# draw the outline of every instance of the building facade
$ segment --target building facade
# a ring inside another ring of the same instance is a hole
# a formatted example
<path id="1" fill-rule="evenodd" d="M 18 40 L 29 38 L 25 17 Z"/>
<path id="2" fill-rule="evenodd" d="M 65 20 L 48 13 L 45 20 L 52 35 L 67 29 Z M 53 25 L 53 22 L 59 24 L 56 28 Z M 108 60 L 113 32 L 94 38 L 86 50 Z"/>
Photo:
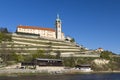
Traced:
<path id="1" fill-rule="evenodd" d="M 40 37 L 45 38 L 53 39 L 64 40 L 65 39 L 64 34 L 62 31 L 61 21 L 59 17 L 59 15 L 57 15 L 57 18 L 55 22 L 55 26 L 56 28 L 55 29 L 49 28 L 39 27 L 31 26 L 27 26 L 19 25 L 17 28 L 17 32 L 24 33 L 34 34 L 38 34 Z"/>
<path id="2" fill-rule="evenodd" d="M 103 48 L 99 48 L 95 50 L 99 52 L 105 51 L 104 50 Z"/>

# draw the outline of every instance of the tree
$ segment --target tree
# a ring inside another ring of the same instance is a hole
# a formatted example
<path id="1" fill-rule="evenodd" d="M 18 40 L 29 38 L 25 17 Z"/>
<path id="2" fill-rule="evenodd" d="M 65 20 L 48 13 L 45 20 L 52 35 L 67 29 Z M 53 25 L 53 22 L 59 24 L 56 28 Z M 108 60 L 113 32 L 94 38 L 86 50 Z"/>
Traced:
<path id="1" fill-rule="evenodd" d="M 8 32 L 7 28 L 2 28 L 1 26 L 0 31 L 2 33 L 8 33 Z"/>
<path id="2" fill-rule="evenodd" d="M 75 43 L 75 39 L 73 38 L 69 41 L 73 43 L 74 41 Z"/>
<path id="3" fill-rule="evenodd" d="M 20 62 L 24 61 L 24 56 L 21 54 L 12 53 L 10 57 L 10 60 L 13 61 Z"/>
<path id="4" fill-rule="evenodd" d="M 12 39 L 10 34 L 4 33 L 0 33 L 0 42 L 5 41 L 11 41 Z"/>
<path id="5" fill-rule="evenodd" d="M 3 43 L 1 43 L 1 48 L 0 52 L 1 54 L 0 55 L 4 62 L 6 62 L 8 58 L 9 52 L 10 51 L 6 49 L 7 45 L 5 42 Z"/>
<path id="6" fill-rule="evenodd" d="M 65 66 L 74 67 L 75 65 L 74 57 L 71 53 L 70 57 L 66 58 L 63 58 L 64 62 L 64 64 Z"/>
<path id="7" fill-rule="evenodd" d="M 103 51 L 102 53 L 101 51 L 100 58 L 101 58 L 105 59 L 110 60 L 113 53 L 109 51 Z"/>
<path id="8" fill-rule="evenodd" d="M 49 41 L 48 46 L 46 51 L 47 55 L 52 52 L 52 42 L 50 42 Z"/>
<path id="9" fill-rule="evenodd" d="M 37 50 L 37 52 L 36 53 L 32 53 L 32 57 L 33 59 L 38 58 L 44 58 L 45 57 L 44 52 L 43 50 Z"/>
<path id="10" fill-rule="evenodd" d="M 59 59 L 60 59 L 61 55 L 61 52 L 57 50 L 56 53 L 56 58 Z"/>

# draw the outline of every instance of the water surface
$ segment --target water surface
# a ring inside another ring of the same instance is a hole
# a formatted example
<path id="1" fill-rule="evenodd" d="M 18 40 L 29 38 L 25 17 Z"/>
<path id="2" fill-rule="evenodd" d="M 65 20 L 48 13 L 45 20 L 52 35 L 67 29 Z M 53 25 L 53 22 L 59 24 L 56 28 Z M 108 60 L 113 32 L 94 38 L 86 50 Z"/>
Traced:
<path id="1" fill-rule="evenodd" d="M 97 74 L 93 73 L 95 74 L 78 74 L 64 75 L 38 75 L 40 74 L 34 75 L 26 75 L 24 76 L 25 75 L 19 76 L 15 75 L 5 76 L 0 76 L 0 80 L 120 80 L 120 73 L 95 73 Z"/>

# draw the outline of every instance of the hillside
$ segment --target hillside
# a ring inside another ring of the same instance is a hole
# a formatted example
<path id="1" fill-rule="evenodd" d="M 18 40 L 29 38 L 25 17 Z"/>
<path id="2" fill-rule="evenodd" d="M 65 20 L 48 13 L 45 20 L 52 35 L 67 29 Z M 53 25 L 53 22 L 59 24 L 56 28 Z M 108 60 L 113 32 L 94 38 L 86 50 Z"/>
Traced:
<path id="1" fill-rule="evenodd" d="M 25 54 L 32 53 L 30 52 L 34 53 L 34 51 L 39 50 L 43 50 L 47 53 L 54 55 L 57 55 L 55 54 L 59 52 L 61 53 L 61 57 L 68 57 L 73 56 L 78 57 L 76 56 L 89 57 L 99 57 L 100 55 L 96 53 L 98 52 L 87 50 L 84 48 L 75 44 L 75 43 L 70 42 L 66 41 L 59 40 L 53 39 L 49 39 L 41 38 L 38 36 L 33 35 L 19 34 L 13 33 L 12 36 L 12 41 L 10 42 L 2 42 L 0 48 L 0 50 L 12 50 L 16 53 Z"/>
<path id="2" fill-rule="evenodd" d="M 85 48 L 78 45 L 69 41 L 58 40 L 54 39 L 50 39 L 42 38 L 36 35 L 20 34 L 12 33 L 14 34 L 5 34 L 4 33 L 3 39 L 1 36 L 0 51 L 0 62 L 4 62 L 1 66 L 5 66 L 4 65 L 5 62 L 5 65 L 13 64 L 24 61 L 31 61 L 33 59 L 37 57 L 46 58 L 59 58 L 61 57 L 64 62 L 64 66 L 73 67 L 78 64 L 91 64 L 92 69 L 96 71 L 100 71 L 101 70 L 105 71 L 112 70 L 119 70 L 119 68 L 118 66 L 120 65 L 119 63 L 120 59 L 118 55 L 111 53 L 113 52 L 105 51 L 101 52 L 94 50 L 86 50 Z M 60 57 L 55 55 L 59 54 L 60 52 Z M 11 38 L 9 37 L 4 37 L 5 36 L 11 36 Z M 108 60 L 109 61 L 108 63 L 104 62 Z M 51 55 L 53 56 L 50 56 Z"/>

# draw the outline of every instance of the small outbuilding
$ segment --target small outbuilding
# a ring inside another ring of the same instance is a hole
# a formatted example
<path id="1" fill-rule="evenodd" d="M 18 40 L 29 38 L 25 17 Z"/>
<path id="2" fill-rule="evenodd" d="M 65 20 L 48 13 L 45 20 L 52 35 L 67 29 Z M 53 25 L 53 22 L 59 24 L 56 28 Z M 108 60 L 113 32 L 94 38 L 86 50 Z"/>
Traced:
<path id="1" fill-rule="evenodd" d="M 87 64 L 83 64 L 81 65 L 76 65 L 75 68 L 80 69 L 82 71 L 92 71 L 91 66 L 92 65 Z"/>
<path id="2" fill-rule="evenodd" d="M 29 62 L 23 62 L 22 61 L 21 66 L 29 67 L 32 66 L 30 67 L 41 66 L 63 66 L 63 61 L 60 59 L 49 59 L 41 58 L 37 58 Z"/>
<path id="3" fill-rule="evenodd" d="M 34 61 L 35 64 L 39 66 L 63 66 L 63 63 L 61 59 L 48 59 L 40 58 L 36 58 Z"/>
<path id="4" fill-rule="evenodd" d="M 35 59 L 30 62 L 22 62 L 21 65 L 22 69 L 25 68 L 30 68 L 28 69 L 32 68 L 30 69 L 35 69 L 45 72 L 43 71 L 50 72 L 57 72 L 55 71 L 60 72 L 64 70 L 63 61 L 60 59 L 49 59 L 41 58 L 37 58 Z"/>

